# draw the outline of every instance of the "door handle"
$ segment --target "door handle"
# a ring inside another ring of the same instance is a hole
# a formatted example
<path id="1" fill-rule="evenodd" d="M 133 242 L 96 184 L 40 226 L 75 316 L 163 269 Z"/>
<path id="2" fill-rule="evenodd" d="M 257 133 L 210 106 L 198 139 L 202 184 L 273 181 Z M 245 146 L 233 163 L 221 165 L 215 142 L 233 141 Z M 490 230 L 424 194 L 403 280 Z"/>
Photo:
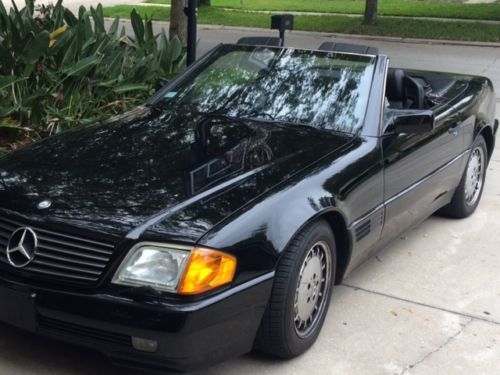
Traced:
<path id="1" fill-rule="evenodd" d="M 457 122 L 453 124 L 452 124 L 448 130 L 448 133 L 454 136 L 456 136 L 458 135 L 461 123 Z"/>

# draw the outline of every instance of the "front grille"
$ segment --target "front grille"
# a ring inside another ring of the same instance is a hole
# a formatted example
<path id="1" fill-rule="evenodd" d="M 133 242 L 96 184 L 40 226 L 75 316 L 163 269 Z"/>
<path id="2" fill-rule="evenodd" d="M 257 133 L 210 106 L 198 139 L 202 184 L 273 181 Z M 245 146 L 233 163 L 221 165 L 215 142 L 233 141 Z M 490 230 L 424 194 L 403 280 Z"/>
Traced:
<path id="1" fill-rule="evenodd" d="M 42 333 L 46 333 L 73 337 L 77 337 L 83 339 L 127 346 L 131 346 L 131 336 L 116 333 L 89 327 L 54 319 L 39 315 L 38 324 L 39 322 L 39 329 Z"/>
<path id="2" fill-rule="evenodd" d="M 35 231 L 38 239 L 38 246 L 33 261 L 21 270 L 37 275 L 83 283 L 95 283 L 103 273 L 109 261 L 114 249 L 114 244 L 105 243 L 39 228 L 6 218 L 0 216 L 0 261 L 8 264 L 6 253 L 8 242 L 13 232 L 20 227 L 28 226 Z"/>

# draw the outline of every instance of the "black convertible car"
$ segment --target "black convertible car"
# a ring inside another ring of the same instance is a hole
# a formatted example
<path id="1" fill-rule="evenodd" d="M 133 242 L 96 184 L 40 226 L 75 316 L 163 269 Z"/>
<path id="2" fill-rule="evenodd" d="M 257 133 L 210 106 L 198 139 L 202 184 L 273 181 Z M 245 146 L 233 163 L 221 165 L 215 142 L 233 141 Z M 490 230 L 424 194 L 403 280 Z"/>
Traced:
<path id="1" fill-rule="evenodd" d="M 54 136 L 3 157 L 0 161 L 0 320 L 43 335 L 95 348 L 107 354 L 118 365 L 156 370 L 190 370 L 256 349 L 283 358 L 298 356 L 314 343 L 325 319 L 334 285 L 371 253 L 436 212 L 461 219 L 473 213 L 480 201 L 488 163 L 493 151 L 498 122 L 494 117 L 496 100 L 491 81 L 481 77 L 388 68 L 389 59 L 374 49 L 325 43 L 318 51 L 238 44 L 218 46 L 171 83 L 166 84 L 146 105 L 110 124 L 92 126 Z"/>

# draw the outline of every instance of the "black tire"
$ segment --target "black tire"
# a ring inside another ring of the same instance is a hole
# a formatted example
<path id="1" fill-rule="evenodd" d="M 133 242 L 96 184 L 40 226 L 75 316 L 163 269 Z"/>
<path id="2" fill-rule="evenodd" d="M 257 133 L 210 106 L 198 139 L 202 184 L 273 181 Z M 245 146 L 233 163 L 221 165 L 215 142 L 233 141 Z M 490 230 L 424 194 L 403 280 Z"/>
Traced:
<path id="1" fill-rule="evenodd" d="M 319 334 L 329 307 L 332 289 L 336 273 L 336 249 L 334 236 L 330 227 L 327 222 L 321 220 L 308 225 L 295 237 L 284 253 L 277 268 L 270 300 L 257 335 L 254 348 L 258 351 L 284 358 L 290 358 L 300 355 L 313 345 Z M 303 311 L 314 303 L 312 314 L 316 314 L 307 328 L 308 319 L 302 320 L 298 313 L 299 307 L 298 299 L 299 295 L 303 297 L 300 305 Z M 319 269 L 323 269 L 323 260 L 327 265 L 329 253 L 329 265 L 323 275 L 329 274 L 319 288 L 317 283 L 312 281 L 316 274 L 318 261 L 321 265 Z M 314 294 L 312 302 L 304 298 L 305 294 Z M 298 286 L 300 278 L 304 278 L 301 284 L 303 292 L 299 292 Z M 314 293 L 323 289 L 323 293 Z M 318 255 L 323 253 L 323 259 Z M 316 313 L 316 303 L 319 308 Z"/>
<path id="2" fill-rule="evenodd" d="M 451 201 L 448 205 L 442 208 L 439 213 L 446 216 L 456 218 L 465 218 L 471 215 L 476 209 L 479 204 L 483 191 L 486 175 L 486 171 L 488 163 L 488 155 L 487 146 L 483 136 L 479 135 L 473 144 L 467 164 L 459 185 L 455 191 Z M 476 187 L 475 193 L 471 201 L 471 197 L 467 195 L 467 182 L 471 175 L 468 175 L 469 167 L 478 154 L 481 155 L 480 185 Z"/>

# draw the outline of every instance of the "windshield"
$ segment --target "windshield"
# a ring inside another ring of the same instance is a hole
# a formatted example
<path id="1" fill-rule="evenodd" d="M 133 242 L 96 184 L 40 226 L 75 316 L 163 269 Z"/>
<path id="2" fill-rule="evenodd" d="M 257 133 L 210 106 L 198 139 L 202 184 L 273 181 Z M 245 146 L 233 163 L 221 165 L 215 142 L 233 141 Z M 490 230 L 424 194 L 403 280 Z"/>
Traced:
<path id="1" fill-rule="evenodd" d="M 319 129 L 326 129 L 352 133 L 357 133 L 361 127 L 365 115 L 369 93 L 374 72 L 375 57 L 315 51 L 246 46 L 224 45 L 219 48 L 207 61 L 186 77 L 176 86 L 165 93 L 161 101 L 163 107 L 203 113 L 215 113 L 227 116 L 245 118 L 257 118 L 293 124 L 309 125 Z"/>

